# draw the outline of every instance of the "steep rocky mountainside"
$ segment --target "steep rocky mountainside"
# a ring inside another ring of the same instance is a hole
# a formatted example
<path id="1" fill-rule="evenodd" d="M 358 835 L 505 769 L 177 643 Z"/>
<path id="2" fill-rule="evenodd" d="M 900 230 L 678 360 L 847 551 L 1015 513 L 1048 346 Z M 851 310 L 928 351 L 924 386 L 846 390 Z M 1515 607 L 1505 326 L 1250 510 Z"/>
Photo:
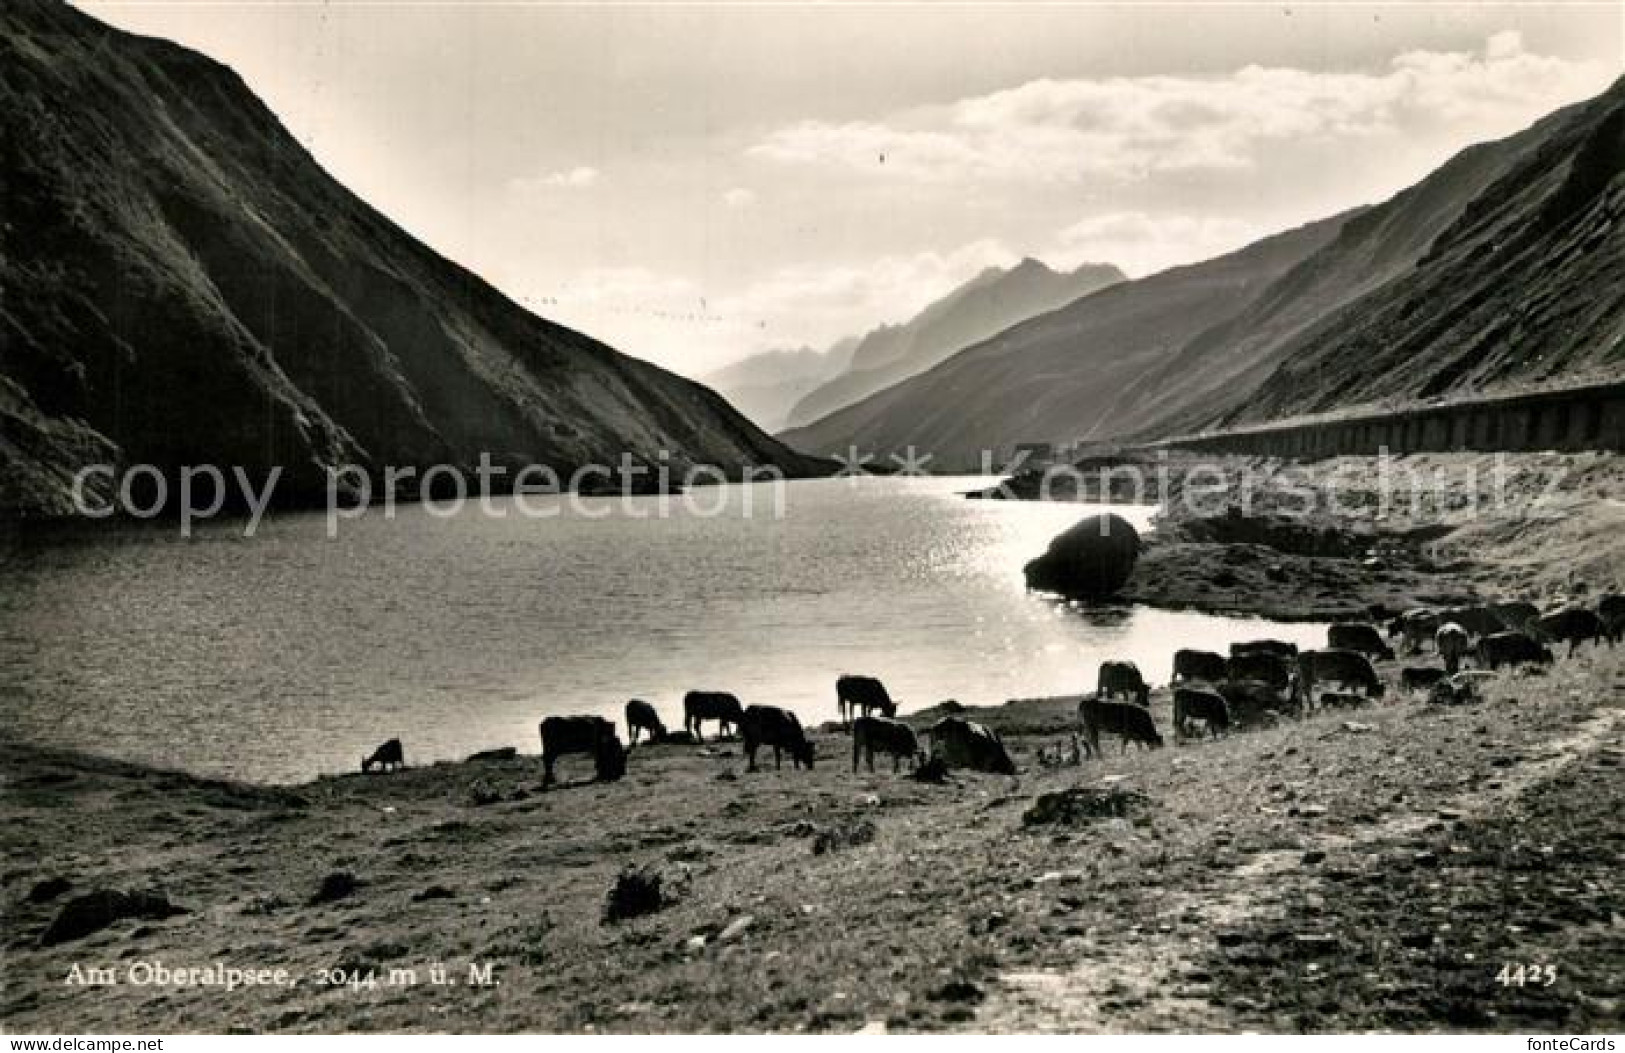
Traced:
<path id="1" fill-rule="evenodd" d="M 1058 272 L 1029 257 L 1010 269 L 989 268 L 932 304 L 906 323 L 883 326 L 866 335 L 853 351 L 849 368 L 803 397 L 790 412 L 788 422 L 791 427 L 805 425 L 934 366 L 952 354 L 1016 324 L 1125 279 L 1119 268 L 1108 264 L 1085 264 L 1070 272 Z"/>
<path id="2" fill-rule="evenodd" d="M 322 493 L 328 465 L 473 465 L 483 450 L 508 467 L 545 462 L 564 474 L 586 463 L 616 463 L 624 451 L 652 464 L 667 450 L 671 464 L 707 463 L 735 472 L 752 462 L 804 473 L 818 467 L 753 427 L 714 392 L 528 313 L 471 273 L 432 252 L 328 176 L 232 71 L 186 48 L 118 32 L 56 1 L 10 0 L 0 10 L 0 459 L 0 512 L 62 513 L 72 472 L 114 453 L 122 464 L 241 466 L 256 477 L 282 466 L 278 498 L 296 504 Z"/>

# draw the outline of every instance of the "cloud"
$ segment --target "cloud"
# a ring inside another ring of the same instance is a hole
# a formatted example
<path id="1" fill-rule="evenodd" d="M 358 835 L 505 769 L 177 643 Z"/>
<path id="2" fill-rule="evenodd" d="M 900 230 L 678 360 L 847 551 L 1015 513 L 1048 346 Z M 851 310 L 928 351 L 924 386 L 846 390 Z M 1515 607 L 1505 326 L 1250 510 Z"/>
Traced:
<path id="1" fill-rule="evenodd" d="M 1164 214 L 1130 211 L 1108 213 L 1082 219 L 1061 231 L 1043 255 L 1056 267 L 1073 268 L 1085 262 L 1113 262 L 1132 276 L 1138 277 L 1180 264 L 1212 258 L 1244 246 L 1267 233 L 1254 224 L 1230 217 Z"/>
<path id="2" fill-rule="evenodd" d="M 746 208 L 754 204 L 758 197 L 752 190 L 742 187 L 736 187 L 728 190 L 721 197 L 728 207 L 738 209 Z"/>
<path id="3" fill-rule="evenodd" d="M 1169 75 L 1031 81 L 1012 88 L 876 120 L 839 123 L 805 121 L 776 130 L 747 149 L 748 156 L 783 164 L 819 165 L 930 182 L 973 180 L 1073 183 L 1111 178 L 1133 180 L 1161 174 L 1253 170 L 1284 142 L 1353 143 L 1445 125 L 1474 134 L 1503 133 L 1606 82 L 1607 73 L 1595 65 L 1529 53 L 1517 32 L 1496 33 L 1476 52 L 1406 52 L 1378 72 L 1326 72 L 1249 66 L 1223 76 Z"/>
<path id="4" fill-rule="evenodd" d="M 562 170 L 538 176 L 517 177 L 509 181 L 509 188 L 520 193 L 524 193 L 556 188 L 583 189 L 593 186 L 599 181 L 601 174 L 599 170 L 590 166 L 578 166 L 567 170 Z"/>

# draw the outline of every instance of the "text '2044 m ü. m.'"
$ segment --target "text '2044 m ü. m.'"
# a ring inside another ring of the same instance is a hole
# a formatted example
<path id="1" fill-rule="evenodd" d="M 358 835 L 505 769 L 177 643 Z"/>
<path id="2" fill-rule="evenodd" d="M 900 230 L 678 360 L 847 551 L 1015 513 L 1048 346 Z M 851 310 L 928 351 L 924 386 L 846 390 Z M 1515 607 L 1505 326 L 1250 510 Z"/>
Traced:
<path id="1" fill-rule="evenodd" d="M 1625 46 L 1617 4 L 693 5 L 8 0 L 0 9 L 0 975 L 0 1029 L 65 1048 L 90 1033 L 139 1044 L 236 1033 L 292 1036 L 882 1033 L 1177 1035 L 1181 1045 L 1238 1034 L 1518 1035 L 1530 1048 L 1609 1049 L 1623 1028 L 1625 824 Z"/>

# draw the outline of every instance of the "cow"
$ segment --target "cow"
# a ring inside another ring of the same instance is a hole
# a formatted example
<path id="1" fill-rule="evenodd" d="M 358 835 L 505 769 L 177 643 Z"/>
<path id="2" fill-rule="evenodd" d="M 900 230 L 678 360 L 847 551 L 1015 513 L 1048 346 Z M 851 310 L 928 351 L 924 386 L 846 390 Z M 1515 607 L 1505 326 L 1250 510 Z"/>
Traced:
<path id="1" fill-rule="evenodd" d="M 1273 723 L 1282 717 L 1299 709 L 1299 701 L 1289 692 L 1285 692 L 1266 682 L 1257 680 L 1236 679 L 1227 681 L 1217 686 L 1229 709 L 1233 726 L 1246 727 Z"/>
<path id="2" fill-rule="evenodd" d="M 1218 683 L 1227 677 L 1226 661 L 1224 657 L 1214 652 L 1190 649 L 1179 649 L 1174 654 L 1172 682 L 1200 681 L 1210 683 Z"/>
<path id="3" fill-rule="evenodd" d="M 648 732 L 650 742 L 658 743 L 667 737 L 667 730 L 654 707 L 648 702 L 637 699 L 627 701 L 625 708 L 625 717 L 629 733 L 629 744 L 636 746 L 640 731 Z"/>
<path id="4" fill-rule="evenodd" d="M 1014 776 L 1016 769 L 997 733 L 988 727 L 953 716 L 941 718 L 927 729 L 926 734 L 931 746 L 931 758 L 939 760 L 950 768 L 964 768 Z"/>
<path id="5" fill-rule="evenodd" d="M 738 697 L 728 693 L 693 690 L 686 693 L 684 700 L 684 728 L 694 736 L 695 742 L 704 742 L 700 727 L 705 720 L 716 720 L 719 724 L 718 737 L 733 733 L 737 734 L 743 718 L 744 708 Z"/>
<path id="6" fill-rule="evenodd" d="M 1339 689 L 1358 688 L 1369 698 L 1382 698 L 1386 689 L 1367 656 L 1352 649 L 1329 649 L 1302 652 L 1298 660 L 1298 690 L 1305 705 L 1312 707 L 1316 704 L 1315 688 L 1319 685 L 1336 685 Z"/>
<path id="7" fill-rule="evenodd" d="M 1086 752 L 1098 757 L 1103 756 L 1099 740 L 1102 731 L 1117 734 L 1120 738 L 1124 752 L 1131 740 L 1149 748 L 1160 748 L 1164 741 L 1156 729 L 1149 709 L 1135 703 L 1085 697 L 1079 704 L 1079 716 L 1083 734 L 1083 745 Z"/>
<path id="8" fill-rule="evenodd" d="M 744 751 L 747 757 L 749 771 L 757 771 L 756 752 L 760 747 L 771 746 L 774 751 L 776 770 L 782 770 L 782 752 L 789 751 L 795 768 L 805 767 L 810 770 L 814 767 L 814 747 L 807 739 L 799 719 L 793 712 L 777 707 L 761 705 L 751 705 L 744 710 L 742 721 Z"/>
<path id="9" fill-rule="evenodd" d="M 1328 650 L 1350 651 L 1391 661 L 1395 656 L 1393 649 L 1385 642 L 1375 627 L 1364 623 L 1335 623 L 1330 626 L 1328 632 Z"/>
<path id="10" fill-rule="evenodd" d="M 1290 691 L 1293 680 L 1291 660 L 1276 653 L 1260 651 L 1233 656 L 1227 660 L 1225 679 L 1231 681 L 1257 681 L 1265 683 L 1282 693 Z"/>
<path id="11" fill-rule="evenodd" d="M 1504 621 L 1489 606 L 1478 605 L 1452 608 L 1440 612 L 1440 624 L 1454 623 L 1460 626 L 1474 638 L 1478 638 L 1507 630 Z"/>
<path id="12" fill-rule="evenodd" d="M 1489 605 L 1489 609 L 1498 618 L 1505 629 L 1512 631 L 1527 631 L 1529 625 L 1539 617 L 1541 612 L 1534 604 L 1526 601 L 1505 601 Z"/>
<path id="13" fill-rule="evenodd" d="M 1411 694 L 1427 691 L 1449 675 L 1446 670 L 1434 667 L 1405 667 L 1401 672 L 1401 686 L 1404 691 Z"/>
<path id="14" fill-rule="evenodd" d="M 360 770 L 364 773 L 369 772 L 375 764 L 383 771 L 404 768 L 404 751 L 401 741 L 397 738 L 393 738 L 377 747 L 370 756 L 363 759 Z"/>
<path id="15" fill-rule="evenodd" d="M 1417 608 L 1404 613 L 1389 623 L 1389 637 L 1401 636 L 1406 652 L 1413 655 L 1423 652 L 1426 644 L 1433 641 L 1440 623 L 1438 612 L 1425 608 Z"/>
<path id="16" fill-rule="evenodd" d="M 615 726 L 610 720 L 597 716 L 549 716 L 539 724 L 544 769 L 543 788 L 554 785 L 556 763 L 562 757 L 574 754 L 588 754 L 594 758 L 596 779 L 609 783 L 620 779 L 625 773 L 626 752 L 618 737 Z"/>
<path id="17" fill-rule="evenodd" d="M 1297 645 L 1273 639 L 1261 639 L 1231 644 L 1230 655 L 1234 657 L 1257 654 L 1270 654 L 1285 658 L 1295 658 L 1299 650 Z"/>
<path id="18" fill-rule="evenodd" d="M 1619 643 L 1625 636 L 1625 595 L 1609 594 L 1602 597 L 1598 605 L 1598 614 L 1603 624 L 1605 634 L 1611 647 Z"/>
<path id="19" fill-rule="evenodd" d="M 1475 670 L 1459 673 L 1448 677 L 1434 685 L 1429 694 L 1428 701 L 1434 704 L 1455 705 L 1479 702 L 1483 700 L 1479 688 L 1479 682 L 1487 678 L 1493 678 L 1494 674 L 1484 670 Z"/>
<path id="20" fill-rule="evenodd" d="M 1456 622 L 1444 622 L 1437 630 L 1435 636 L 1436 649 L 1444 662 L 1447 673 L 1454 674 L 1459 671 L 1462 659 L 1470 652 L 1470 638 L 1467 630 Z"/>
<path id="21" fill-rule="evenodd" d="M 1101 664 L 1097 679 L 1097 698 L 1108 699 L 1124 696 L 1130 698 L 1143 707 L 1149 705 L 1150 690 L 1133 661 L 1108 661 Z"/>
<path id="22" fill-rule="evenodd" d="M 1531 624 L 1529 635 L 1548 643 L 1568 642 L 1568 657 L 1573 657 L 1580 643 L 1590 641 L 1600 645 L 1606 633 L 1602 619 L 1594 612 L 1582 607 L 1568 607 L 1539 617 Z"/>
<path id="23" fill-rule="evenodd" d="M 1221 731 L 1228 731 L 1232 722 L 1229 706 L 1222 694 L 1214 690 L 1186 687 L 1176 687 L 1174 691 L 1174 726 L 1176 741 L 1189 735 L 1189 725 L 1192 720 L 1202 720 L 1209 737 L 1217 737 Z"/>
<path id="24" fill-rule="evenodd" d="M 1554 660 L 1551 650 L 1523 632 L 1500 632 L 1483 637 L 1477 644 L 1476 661 L 1481 668 L 1497 670 L 1503 665 L 1516 666 L 1531 664 L 1551 665 Z"/>
<path id="25" fill-rule="evenodd" d="M 860 716 L 853 723 L 853 742 L 852 765 L 854 773 L 859 769 L 860 755 L 866 759 L 869 772 L 874 773 L 874 756 L 876 752 L 890 755 L 893 760 L 893 771 L 897 772 L 904 760 L 917 765 L 920 752 L 917 736 L 910 726 L 900 721 L 882 717 Z"/>
<path id="26" fill-rule="evenodd" d="M 897 702 L 891 699 L 887 690 L 880 680 L 874 677 L 847 674 L 837 678 L 837 691 L 838 713 L 843 723 L 850 724 L 855 715 L 868 715 L 872 711 L 879 712 L 881 716 L 894 719 L 898 706 Z"/>

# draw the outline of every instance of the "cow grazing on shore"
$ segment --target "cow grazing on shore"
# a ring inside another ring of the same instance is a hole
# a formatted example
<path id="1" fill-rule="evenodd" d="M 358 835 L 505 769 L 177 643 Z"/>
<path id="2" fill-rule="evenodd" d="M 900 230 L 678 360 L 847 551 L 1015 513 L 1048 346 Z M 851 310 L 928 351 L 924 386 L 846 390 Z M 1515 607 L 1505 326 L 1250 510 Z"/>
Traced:
<path id="1" fill-rule="evenodd" d="M 1295 658 L 1299 652 L 1297 645 L 1273 639 L 1261 639 L 1231 644 L 1230 657 L 1238 657 L 1257 654 L 1270 654 L 1285 658 Z"/>
<path id="2" fill-rule="evenodd" d="M 1172 683 L 1195 681 L 1216 683 L 1225 679 L 1227 675 L 1226 657 L 1214 652 L 1190 649 L 1179 649 L 1174 654 Z"/>
<path id="3" fill-rule="evenodd" d="M 1467 629 L 1454 622 L 1444 622 L 1437 630 L 1435 636 L 1436 649 L 1444 662 L 1447 673 L 1453 674 L 1459 671 L 1462 659 L 1469 653 L 1471 646 L 1470 638 Z"/>
<path id="4" fill-rule="evenodd" d="M 1126 661 L 1108 661 L 1101 664 L 1098 675 L 1096 697 L 1106 699 L 1128 697 L 1143 707 L 1149 705 L 1150 689 L 1134 663 Z"/>
<path id="5" fill-rule="evenodd" d="M 1100 744 L 1100 734 L 1104 732 L 1119 735 L 1124 753 L 1130 740 L 1148 748 L 1160 748 L 1164 741 L 1157 731 L 1149 709 L 1134 703 L 1087 697 L 1079 703 L 1079 713 L 1084 749 L 1098 758 L 1103 756 Z"/>
<path id="6" fill-rule="evenodd" d="M 873 677 L 847 674 L 840 676 L 837 681 L 838 714 L 843 723 L 850 724 L 854 716 L 867 716 L 873 711 L 887 718 L 894 718 L 899 704 L 891 698 L 882 681 Z"/>
<path id="7" fill-rule="evenodd" d="M 781 770 L 783 752 L 790 752 L 794 768 L 805 767 L 810 770 L 814 767 L 814 747 L 808 740 L 799 719 L 793 712 L 777 707 L 761 705 L 751 705 L 744 710 L 742 721 L 743 743 L 749 771 L 757 771 L 756 754 L 759 748 L 769 746 L 773 748 L 776 770 Z"/>
<path id="8" fill-rule="evenodd" d="M 949 768 L 961 768 L 1014 776 L 1016 769 L 997 733 L 986 726 L 956 717 L 945 717 L 932 724 L 926 731 L 933 759 L 939 760 Z"/>
<path id="9" fill-rule="evenodd" d="M 575 754 L 585 754 L 593 757 L 598 781 L 611 782 L 619 779 L 625 774 L 626 752 L 618 737 L 615 726 L 610 720 L 596 716 L 549 716 L 539 724 L 544 770 L 543 788 L 554 785 L 556 763 L 562 757 Z"/>
<path id="10" fill-rule="evenodd" d="M 1366 654 L 1346 649 L 1326 649 L 1305 652 L 1299 656 L 1298 690 L 1305 705 L 1312 708 L 1316 703 L 1316 687 L 1335 687 L 1339 694 L 1351 688 L 1361 690 L 1369 699 L 1382 698 L 1386 689 Z"/>
<path id="11" fill-rule="evenodd" d="M 1486 636 L 1478 642 L 1476 652 L 1477 664 L 1483 669 L 1497 670 L 1504 665 L 1515 667 L 1530 664 L 1550 665 L 1555 660 L 1551 650 L 1523 632 L 1502 632 Z"/>
<path id="12" fill-rule="evenodd" d="M 1392 660 L 1395 656 L 1393 649 L 1387 644 L 1374 626 L 1364 623 L 1334 623 L 1328 629 L 1328 650 L 1351 651 L 1386 660 Z"/>
<path id="13" fill-rule="evenodd" d="M 1396 618 L 1389 625 L 1389 635 L 1400 637 L 1406 653 L 1415 655 L 1422 652 L 1428 643 L 1433 642 L 1440 623 L 1439 612 L 1425 608 L 1418 608 L 1407 611 Z"/>
<path id="14" fill-rule="evenodd" d="M 1189 736 L 1191 721 L 1201 721 L 1210 737 L 1217 737 L 1220 732 L 1228 732 L 1232 722 L 1230 708 L 1222 694 L 1213 690 L 1177 686 L 1174 691 L 1174 725 L 1176 741 Z"/>
<path id="15" fill-rule="evenodd" d="M 874 772 L 874 757 L 877 752 L 892 756 L 894 774 L 905 761 L 917 765 L 920 752 L 917 736 L 910 726 L 900 721 L 884 717 L 860 716 L 853 723 L 853 739 L 852 768 L 855 773 L 859 768 L 860 756 L 866 760 L 869 772 Z"/>
<path id="16" fill-rule="evenodd" d="M 360 770 L 364 773 L 368 772 L 376 765 L 383 771 L 404 768 L 404 750 L 400 739 L 393 738 L 377 747 L 370 755 L 363 759 Z"/>
<path id="17" fill-rule="evenodd" d="M 1538 617 L 1532 624 L 1529 635 L 1549 643 L 1568 642 L 1568 657 L 1573 657 L 1579 645 L 1585 642 L 1601 643 L 1606 634 L 1603 621 L 1598 614 L 1582 607 L 1570 607 Z"/>
<path id="18" fill-rule="evenodd" d="M 1406 667 L 1401 672 L 1401 687 L 1407 693 L 1416 693 L 1428 691 L 1449 675 L 1446 670 L 1434 667 Z"/>
<path id="19" fill-rule="evenodd" d="M 1226 681 L 1251 681 L 1262 682 L 1283 693 L 1290 691 L 1293 681 L 1293 668 L 1291 660 L 1273 652 L 1261 651 L 1232 656 L 1226 663 Z"/>
<path id="20" fill-rule="evenodd" d="M 687 693 L 684 699 L 684 727 L 694 738 L 696 742 L 704 742 L 700 727 L 704 721 L 715 721 L 719 722 L 718 737 L 738 733 L 745 709 L 739 699 L 730 693 L 694 690 Z"/>
<path id="21" fill-rule="evenodd" d="M 1625 595 L 1609 594 L 1602 597 L 1598 605 L 1598 614 L 1603 624 L 1605 634 L 1611 646 L 1617 645 L 1625 635 Z"/>
<path id="22" fill-rule="evenodd" d="M 638 743 L 640 732 L 647 732 L 650 742 L 659 742 L 667 738 L 667 730 L 654 707 L 648 702 L 633 698 L 626 703 L 625 716 L 629 733 L 629 743 L 634 746 Z"/>

